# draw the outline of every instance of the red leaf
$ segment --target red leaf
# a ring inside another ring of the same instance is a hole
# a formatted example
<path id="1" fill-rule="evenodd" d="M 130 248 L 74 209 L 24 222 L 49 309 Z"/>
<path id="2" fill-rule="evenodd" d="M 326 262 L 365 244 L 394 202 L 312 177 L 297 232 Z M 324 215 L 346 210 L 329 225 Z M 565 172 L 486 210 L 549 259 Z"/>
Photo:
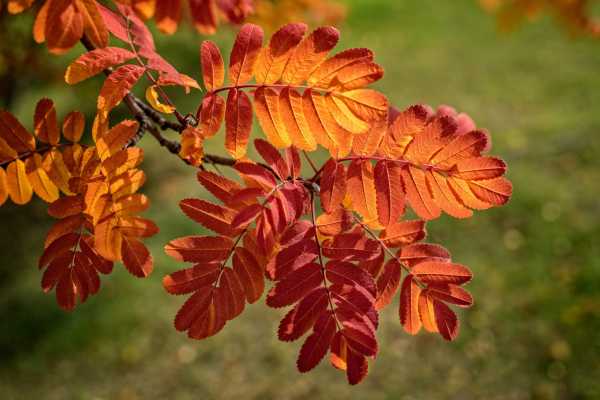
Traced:
<path id="1" fill-rule="evenodd" d="M 396 222 L 404 212 L 404 193 L 402 185 L 401 168 L 398 164 L 392 162 L 380 161 L 376 165 L 374 171 L 374 176 L 377 204 L 377 211 L 379 222 L 386 227 Z"/>
<path id="2" fill-rule="evenodd" d="M 390 259 L 386 264 L 383 272 L 377 281 L 377 300 L 375 304 L 376 309 L 380 310 L 390 304 L 398 289 L 400 284 L 402 270 L 400 264 L 394 259 Z"/>
<path id="3" fill-rule="evenodd" d="M 308 336 L 301 348 L 297 362 L 297 367 L 300 372 L 307 372 L 316 367 L 327 353 L 336 332 L 336 325 L 334 317 L 329 313 L 323 313 L 314 325 L 312 334 Z"/>
<path id="4" fill-rule="evenodd" d="M 314 241 L 314 239 L 308 238 L 282 249 L 276 256 L 267 266 L 267 271 L 271 279 L 279 280 L 284 278 L 288 274 L 309 263 L 316 259 L 318 254 L 318 248 Z"/>
<path id="5" fill-rule="evenodd" d="M 225 203 L 228 204 L 235 193 L 241 189 L 240 185 L 233 181 L 208 171 L 199 171 L 197 175 L 198 180 L 203 187 L 220 200 Z"/>
<path id="6" fill-rule="evenodd" d="M 265 168 L 256 164 L 251 163 L 247 162 L 238 162 L 234 167 L 237 171 L 245 177 L 253 180 L 262 187 L 268 190 L 272 189 L 276 186 L 276 182 L 275 178 L 272 173 Z"/>
<path id="7" fill-rule="evenodd" d="M 296 147 L 292 146 L 285 149 L 287 162 L 290 166 L 290 171 L 291 175 L 294 179 L 301 176 L 301 161 L 299 153 Z"/>
<path id="8" fill-rule="evenodd" d="M 450 261 L 450 254 L 446 249 L 439 245 L 424 243 L 417 243 L 402 248 L 399 255 L 402 262 L 410 266 L 413 266 L 424 261 L 428 261 L 428 259 L 434 259 L 438 261 Z"/>
<path id="9" fill-rule="evenodd" d="M 426 261 L 416 264 L 411 270 L 411 274 L 416 275 L 421 282 L 432 284 L 463 284 L 470 281 L 472 277 L 471 271 L 466 267 L 460 264 L 436 261 Z"/>
<path id="10" fill-rule="evenodd" d="M 272 288 L 267 297 L 267 305 L 276 308 L 282 307 L 293 304 L 298 301 L 313 290 L 319 287 L 323 282 L 323 276 L 320 265 L 313 263 L 308 263 L 289 273 Z"/>
<path id="11" fill-rule="evenodd" d="M 247 301 L 251 304 L 257 301 L 261 296 L 264 290 L 264 272 L 251 252 L 244 248 L 240 247 L 236 247 L 233 259 L 233 268 L 239 278 L 242 285 L 243 285 Z"/>
<path id="12" fill-rule="evenodd" d="M 291 175 L 290 168 L 287 162 L 283 158 L 277 149 L 267 141 L 260 139 L 256 139 L 254 143 L 256 150 L 265 161 L 267 165 L 269 165 L 278 176 L 280 180 L 284 180 Z"/>
<path id="13" fill-rule="evenodd" d="M 246 93 L 240 90 L 234 89 L 229 91 L 227 101 L 225 117 L 226 133 L 226 141 L 225 146 L 230 155 L 236 159 L 240 159 L 245 156 L 252 126 L 252 105 Z"/>
<path id="14" fill-rule="evenodd" d="M 201 104 L 201 107 L 197 116 L 201 124 L 201 129 L 203 136 L 207 138 L 215 135 L 219 131 L 225 116 L 225 111 L 226 107 L 223 98 L 216 94 L 215 94 L 205 96 Z"/>
<path id="15" fill-rule="evenodd" d="M 207 91 L 211 91 L 222 86 L 224 82 L 224 66 L 221 54 L 217 46 L 212 41 L 203 41 L 201 47 L 201 61 L 204 84 Z"/>
<path id="16" fill-rule="evenodd" d="M 262 45 L 264 33 L 259 26 L 251 24 L 245 24 L 240 30 L 237 36 L 231 53 L 229 67 L 229 79 L 234 86 L 238 86 L 249 81 L 254 73 L 254 68 Z"/>
<path id="17" fill-rule="evenodd" d="M 326 309 L 328 305 L 327 289 L 323 288 L 318 288 L 307 294 L 282 320 L 279 326 L 278 333 L 279 339 L 283 341 L 292 341 L 297 339 L 309 330 L 313 326 L 315 322 Z"/>
<path id="18" fill-rule="evenodd" d="M 234 229 L 242 229 L 244 228 L 254 221 L 263 210 L 263 207 L 259 204 L 252 204 L 241 209 L 238 213 L 233 219 L 230 226 Z"/>
<path id="19" fill-rule="evenodd" d="M 230 253 L 233 243 L 231 239 L 223 236 L 216 237 L 206 236 L 187 236 L 171 241 L 165 247 L 165 252 L 170 256 L 179 261 L 194 262 L 212 262 L 225 260 Z"/>
<path id="20" fill-rule="evenodd" d="M 183 212 L 191 219 L 221 235 L 228 236 L 235 234 L 234 227 L 231 226 L 235 216 L 235 211 L 228 208 L 217 205 L 198 199 L 183 199 L 179 205 Z"/>
<path id="21" fill-rule="evenodd" d="M 320 183 L 321 186 L 320 190 L 321 202 L 324 210 L 328 213 L 330 213 L 340 206 L 346 193 L 346 170 L 344 165 L 335 161 L 334 159 L 330 159 L 324 166 Z"/>
<path id="22" fill-rule="evenodd" d="M 73 85 L 96 75 L 111 67 L 118 65 L 135 58 L 135 54 L 128 50 L 116 47 L 108 47 L 104 48 L 96 49 L 85 53 L 72 63 L 70 64 L 65 73 L 65 81 L 69 84 Z"/>
<path id="23" fill-rule="evenodd" d="M 459 286 L 452 284 L 430 284 L 426 290 L 427 294 L 435 299 L 450 303 L 455 304 L 461 307 L 470 307 L 473 303 L 473 298 L 466 290 Z"/>
<path id="24" fill-rule="evenodd" d="M 343 285 L 349 285 L 365 289 L 373 298 L 376 296 L 377 292 L 375 284 L 371 276 L 365 271 L 359 267 L 351 263 L 342 261 L 329 261 L 326 266 L 326 275 L 328 280 L 334 284 Z"/>
<path id="25" fill-rule="evenodd" d="M 219 284 L 219 289 L 217 299 L 218 304 L 227 320 L 237 317 L 243 310 L 245 306 L 245 293 L 244 288 L 240 280 L 239 276 L 235 273 L 233 269 L 228 268 L 224 268 L 221 277 Z"/>
<path id="26" fill-rule="evenodd" d="M 440 301 L 434 299 L 433 303 L 433 307 L 435 315 L 436 324 L 439 332 L 442 337 L 446 340 L 451 341 L 455 339 L 458 335 L 459 327 L 459 323 L 458 319 L 456 315 L 447 305 Z"/>
<path id="27" fill-rule="evenodd" d="M 122 251 L 123 263 L 129 272 L 136 277 L 145 278 L 152 272 L 153 266 L 153 259 L 147 248 L 139 240 L 124 238 L 122 244 Z"/>
<path id="28" fill-rule="evenodd" d="M 177 271 L 163 278 L 163 285 L 168 293 L 178 295 L 193 292 L 205 287 L 212 285 L 219 275 L 220 267 L 220 263 L 207 263 L 203 264 L 198 264 L 190 268 Z"/>

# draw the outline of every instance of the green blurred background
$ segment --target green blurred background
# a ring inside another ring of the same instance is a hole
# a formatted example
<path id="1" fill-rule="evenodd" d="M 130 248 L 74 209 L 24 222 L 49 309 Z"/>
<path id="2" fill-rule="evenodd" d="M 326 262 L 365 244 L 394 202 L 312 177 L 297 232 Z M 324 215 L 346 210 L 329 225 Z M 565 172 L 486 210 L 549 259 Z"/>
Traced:
<path id="1" fill-rule="evenodd" d="M 406 399 L 600 399 L 600 201 L 600 42 L 566 37 L 548 18 L 507 35 L 497 33 L 494 18 L 484 13 L 473 0 L 348 0 L 348 17 L 342 24 L 342 41 L 338 47 L 372 47 L 387 73 L 378 85 L 400 109 L 414 103 L 449 104 L 469 113 L 479 125 L 492 131 L 495 154 L 507 159 L 515 191 L 507 207 L 481 212 L 465 222 L 444 217 L 429 226 L 431 241 L 443 243 L 458 261 L 471 266 L 476 277 L 469 287 L 477 301 L 474 307 L 461 313 L 461 335 L 451 344 L 427 333 L 411 338 L 400 328 L 395 305 L 383 312 L 380 333 L 381 352 L 364 384 L 349 388 L 343 375 L 324 362 L 309 374 L 299 374 L 294 367 L 299 344 L 278 343 L 275 331 L 283 312 L 255 304 L 216 337 L 198 343 L 173 330 L 172 318 L 184 299 L 166 295 L 160 284 L 164 275 L 182 267 L 163 256 L 162 245 L 174 237 L 201 232 L 176 207 L 183 197 L 203 195 L 193 173 L 174 157 L 166 155 L 149 136 L 141 142 L 147 154 L 143 167 L 149 177 L 145 190 L 154 202 L 147 215 L 158 223 L 162 232 L 148 241 L 156 260 L 155 272 L 146 281 L 133 278 L 120 266 L 102 281 L 102 290 L 71 314 L 60 311 L 52 295 L 44 295 L 39 287 L 40 273 L 36 267 L 46 231 L 52 222 L 40 200 L 20 208 L 8 203 L 0 209 L 0 399 L 10 399 Z M 28 52 L 31 14 L 1 20 L 3 46 L 10 42 L 15 59 L 27 57 L 27 63 L 8 75 L 15 93 L 2 92 L 2 103 L 30 126 L 35 102 L 44 95 L 56 100 L 61 115 L 74 108 L 92 115 L 100 79 L 69 88 L 61 82 L 65 66 L 80 53 L 79 47 L 64 57 L 50 56 L 41 45 Z M 199 77 L 198 49 L 201 38 L 186 27 L 175 36 L 156 39 L 163 54 L 183 72 Z M 175 96 L 181 110 L 194 111 L 201 96 Z M 214 39 L 228 50 L 234 31 L 225 29 Z"/>

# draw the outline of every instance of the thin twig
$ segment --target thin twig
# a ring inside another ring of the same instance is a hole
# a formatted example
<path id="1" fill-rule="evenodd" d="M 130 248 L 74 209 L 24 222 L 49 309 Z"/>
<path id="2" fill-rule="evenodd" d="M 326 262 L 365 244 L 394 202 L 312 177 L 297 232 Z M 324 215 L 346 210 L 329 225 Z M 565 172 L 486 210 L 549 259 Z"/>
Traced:
<path id="1" fill-rule="evenodd" d="M 304 150 L 303 149 L 303 154 L 313 170 L 314 173 L 316 174 L 318 170 L 306 151 Z"/>

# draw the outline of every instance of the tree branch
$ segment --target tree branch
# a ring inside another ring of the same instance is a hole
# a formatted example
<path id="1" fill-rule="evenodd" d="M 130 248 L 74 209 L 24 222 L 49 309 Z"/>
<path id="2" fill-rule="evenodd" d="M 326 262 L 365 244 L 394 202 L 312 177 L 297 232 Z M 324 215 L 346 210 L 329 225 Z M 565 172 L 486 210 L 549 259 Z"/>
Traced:
<path id="1" fill-rule="evenodd" d="M 140 128 L 134 138 L 128 143 L 127 147 L 135 146 L 143 137 L 146 132 L 149 132 L 157 141 L 162 146 L 172 153 L 178 155 L 182 146 L 176 141 L 169 140 L 163 136 L 160 130 L 172 130 L 181 133 L 187 127 L 179 122 L 170 121 L 166 119 L 145 102 L 130 92 L 124 97 L 123 101 L 134 117 L 140 123 Z M 234 159 L 210 154 L 205 154 L 203 160 L 213 165 L 234 166 L 236 162 Z M 80 41 L 89 52 L 96 48 L 84 34 Z M 104 74 L 108 76 L 113 72 L 111 68 L 104 70 Z M 189 121 L 189 125 L 195 125 L 196 121 Z"/>

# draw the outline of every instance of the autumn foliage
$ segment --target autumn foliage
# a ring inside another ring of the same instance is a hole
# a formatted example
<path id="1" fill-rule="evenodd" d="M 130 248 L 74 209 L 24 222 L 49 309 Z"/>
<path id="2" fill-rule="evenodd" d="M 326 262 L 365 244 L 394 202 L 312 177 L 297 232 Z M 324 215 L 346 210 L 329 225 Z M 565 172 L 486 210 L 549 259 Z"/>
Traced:
<path id="1" fill-rule="evenodd" d="M 447 106 L 413 105 L 402 112 L 391 106 L 383 94 L 369 87 L 384 75 L 369 49 L 353 48 L 334 53 L 340 34 L 333 26 L 310 30 L 302 23 L 285 24 L 268 39 L 259 25 L 241 25 L 226 65 L 222 53 L 212 41 L 204 41 L 199 48 L 203 93 L 197 112 L 183 115 L 169 98 L 163 87 L 176 85 L 198 94 L 201 86 L 194 78 L 180 73 L 155 50 L 154 39 L 142 19 L 154 16 L 160 29 L 173 33 L 181 15 L 180 2 L 119 1 L 113 9 L 91 1 L 47 0 L 39 12 L 33 33 L 46 40 L 50 51 L 60 53 L 82 40 L 88 50 L 70 64 L 64 78 L 71 85 L 104 73 L 89 145 L 80 143 L 85 127 L 83 114 L 70 112 L 59 127 L 53 102 L 42 98 L 34 112 L 33 134 L 8 112 L 0 111 L 0 205 L 10 198 L 15 204 L 26 204 L 35 195 L 47 203 L 49 215 L 58 219 L 46 237 L 40 261 L 43 291 L 55 290 L 58 304 L 69 311 L 100 289 L 100 274 L 109 274 L 119 261 L 135 277 L 146 277 L 153 271 L 153 259 L 142 240 L 159 232 L 154 223 L 140 216 L 150 203 L 139 191 L 145 180 L 139 142 L 148 132 L 165 148 L 196 169 L 198 183 L 213 197 L 184 199 L 179 203 L 183 214 L 199 224 L 198 235 L 175 238 L 164 247 L 169 257 L 189 265 L 164 277 L 163 286 L 169 294 L 187 296 L 174 319 L 175 328 L 196 340 L 211 337 L 264 295 L 268 307 L 287 308 L 276 333 L 281 341 L 303 340 L 296 365 L 301 373 L 313 369 L 327 354 L 333 366 L 344 371 L 350 384 L 360 383 L 379 351 L 377 333 L 380 312 L 399 298 L 398 318 L 405 331 L 413 336 L 423 329 L 450 341 L 460 332 L 455 307 L 470 307 L 474 300 L 464 287 L 473 277 L 468 267 L 454 261 L 446 248 L 426 241 L 426 223 L 443 215 L 468 219 L 474 212 L 507 204 L 513 190 L 505 176 L 506 164 L 488 153 L 492 145 L 487 131 L 477 128 L 470 117 Z M 213 33 L 217 21 L 209 11 L 219 4 L 221 17 L 236 24 L 244 19 L 249 1 L 189 1 L 196 27 L 203 33 Z M 228 157 L 204 154 L 204 141 L 220 134 Z M 110 125 L 110 112 L 123 102 L 135 118 Z M 207 167 L 221 165 L 233 168 L 239 179 L 232 180 Z M 317 166 L 309 154 L 322 148 L 328 153 L 327 161 Z M 146 103 L 130 92 L 146 78 Z M 17 12 L 30 5 L 31 1 L 9 1 L 9 10 Z M 180 134 L 178 142 L 165 139 L 162 130 L 174 130 Z M 56 36 L 56 25 L 71 20 L 71 28 Z M 265 138 L 250 139 L 254 126 L 259 127 Z M 248 146 L 253 146 L 260 159 L 249 159 Z M 108 46 L 109 34 L 123 46 Z"/>

